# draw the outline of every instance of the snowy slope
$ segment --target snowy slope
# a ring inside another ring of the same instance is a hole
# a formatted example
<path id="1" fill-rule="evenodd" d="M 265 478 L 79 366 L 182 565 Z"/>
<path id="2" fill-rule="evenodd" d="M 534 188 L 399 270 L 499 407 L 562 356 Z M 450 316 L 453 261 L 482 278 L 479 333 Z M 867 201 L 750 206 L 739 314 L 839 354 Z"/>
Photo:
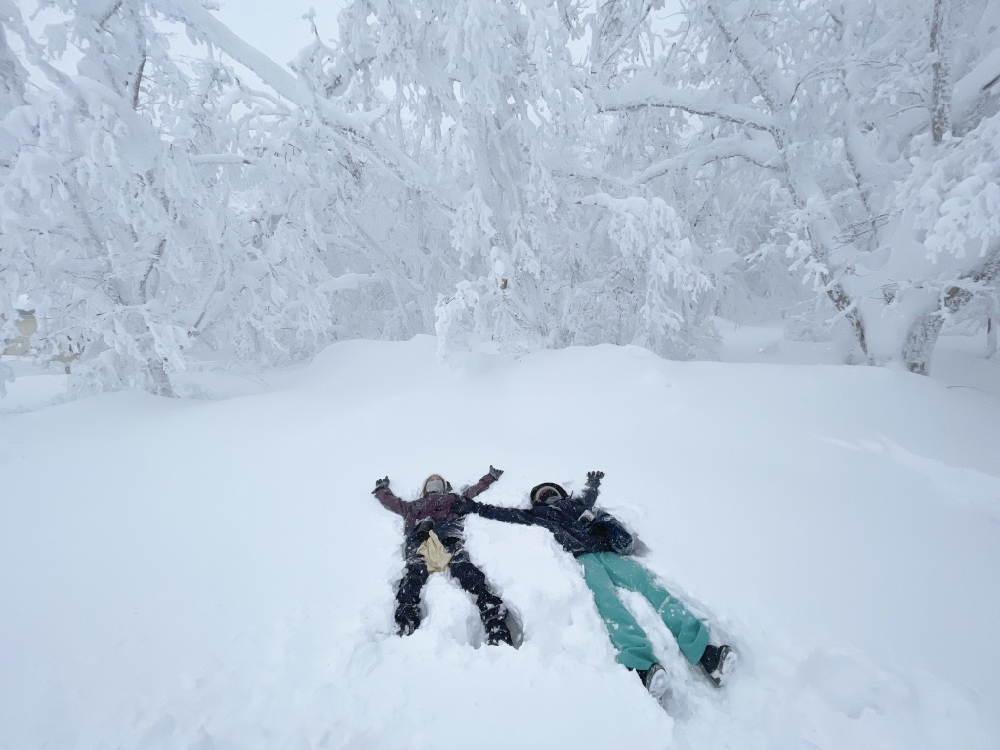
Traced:
<path id="1" fill-rule="evenodd" d="M 951 388 L 931 379 L 874 368 L 662 361 L 644 350 L 606 346 L 541 352 L 513 362 L 472 355 L 451 368 L 437 363 L 432 338 L 401 343 L 359 341 L 335 345 L 307 366 L 254 379 L 191 377 L 207 398 L 173 402 L 128 392 L 18 414 L 25 393 L 52 387 L 50 375 L 18 380 L 0 415 L 0 749 L 232 750 L 258 748 L 667 748 L 890 749 L 997 748 L 1000 650 L 1000 399 L 975 388 Z M 587 469 L 607 471 L 600 503 L 630 524 L 651 550 L 644 562 L 699 608 L 742 655 L 729 687 L 716 691 L 687 667 L 644 603 L 629 597 L 674 678 L 671 716 L 658 709 L 634 676 L 618 665 L 577 566 L 542 530 L 469 519 L 467 549 L 526 623 L 522 649 L 486 648 L 472 602 L 445 576 L 433 576 L 426 592 L 429 617 L 408 640 L 391 636 L 392 586 L 400 568 L 401 523 L 369 495 L 375 478 L 388 474 L 398 495 L 411 497 L 427 474 L 440 471 L 457 486 L 475 481 L 491 463 L 507 471 L 482 500 L 517 506 L 536 482 L 552 478 L 578 490 Z"/>

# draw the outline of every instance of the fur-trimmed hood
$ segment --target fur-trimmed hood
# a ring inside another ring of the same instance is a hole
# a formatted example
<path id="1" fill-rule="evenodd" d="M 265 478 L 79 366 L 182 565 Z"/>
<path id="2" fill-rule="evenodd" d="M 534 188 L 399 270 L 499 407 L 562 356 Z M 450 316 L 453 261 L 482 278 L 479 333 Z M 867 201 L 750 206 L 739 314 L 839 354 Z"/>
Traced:
<path id="1" fill-rule="evenodd" d="M 426 496 L 430 494 L 448 493 L 452 491 L 452 485 L 439 474 L 431 474 L 425 481 L 422 487 L 421 496 Z M 430 490 L 429 487 L 433 483 L 440 483 L 441 489 Z"/>

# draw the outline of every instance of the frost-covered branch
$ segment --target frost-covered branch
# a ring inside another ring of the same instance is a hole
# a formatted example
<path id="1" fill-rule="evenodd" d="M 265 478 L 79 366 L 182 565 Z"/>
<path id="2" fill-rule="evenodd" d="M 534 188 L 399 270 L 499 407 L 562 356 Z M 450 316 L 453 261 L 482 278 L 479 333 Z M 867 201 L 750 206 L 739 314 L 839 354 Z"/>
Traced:
<path id="1" fill-rule="evenodd" d="M 408 157 L 398 146 L 373 131 L 371 126 L 386 113 L 385 107 L 366 112 L 348 113 L 327 99 L 315 96 L 304 84 L 261 52 L 235 35 L 229 28 L 193 0 L 153 0 L 154 5 L 169 17 L 186 25 L 195 36 L 207 39 L 250 70 L 280 95 L 289 101 L 308 110 L 315 110 L 325 122 L 335 129 L 348 148 L 356 148 L 375 157 L 412 188 L 427 193 L 447 206 L 448 200 L 421 166 Z"/>
<path id="2" fill-rule="evenodd" d="M 254 47 L 238 37 L 224 24 L 193 0 L 153 0 L 153 4 L 167 16 L 186 25 L 196 37 L 206 39 L 250 70 L 283 97 L 301 106 L 319 109 L 325 120 L 342 130 L 365 133 L 371 125 L 385 113 L 381 110 L 363 113 L 346 113 L 328 101 L 315 99 L 306 87 L 282 67 Z"/>
<path id="3" fill-rule="evenodd" d="M 994 49 L 955 83 L 952 89 L 952 124 L 962 124 L 964 132 L 977 123 L 968 121 L 974 114 L 977 108 L 986 97 L 992 96 L 1000 100 L 1000 49 Z"/>
<path id="4" fill-rule="evenodd" d="M 679 169 L 698 168 L 717 161 L 734 158 L 742 159 L 760 168 L 769 170 L 780 169 L 780 159 L 772 143 L 766 143 L 739 136 L 714 139 L 706 145 L 693 148 L 677 156 L 662 160 L 623 182 L 624 186 L 633 187 L 651 181 Z"/>
<path id="5" fill-rule="evenodd" d="M 663 85 L 650 76 L 637 76 L 617 91 L 602 93 L 595 96 L 599 110 L 604 112 L 633 110 L 649 107 L 657 107 L 677 109 L 691 114 L 715 118 L 759 130 L 771 132 L 776 123 L 771 116 L 758 110 L 725 101 L 721 92 L 715 90 L 677 89 Z"/>

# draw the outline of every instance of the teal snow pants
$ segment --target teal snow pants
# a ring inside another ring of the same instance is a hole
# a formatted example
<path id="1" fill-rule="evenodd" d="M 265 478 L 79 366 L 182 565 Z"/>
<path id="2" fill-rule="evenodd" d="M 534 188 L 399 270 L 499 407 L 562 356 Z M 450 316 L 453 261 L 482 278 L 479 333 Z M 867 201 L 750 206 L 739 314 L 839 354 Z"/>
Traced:
<path id="1" fill-rule="evenodd" d="M 683 655 L 693 664 L 697 664 L 702 656 L 709 641 L 709 633 L 704 623 L 689 612 L 683 604 L 657 583 L 651 573 L 633 559 L 609 552 L 583 554 L 577 558 L 583 566 L 585 581 L 593 593 L 598 611 L 605 623 L 613 645 L 619 651 L 617 661 L 629 669 L 647 669 L 657 661 L 647 636 L 617 595 L 616 586 L 640 593 L 650 602 L 676 640 Z"/>

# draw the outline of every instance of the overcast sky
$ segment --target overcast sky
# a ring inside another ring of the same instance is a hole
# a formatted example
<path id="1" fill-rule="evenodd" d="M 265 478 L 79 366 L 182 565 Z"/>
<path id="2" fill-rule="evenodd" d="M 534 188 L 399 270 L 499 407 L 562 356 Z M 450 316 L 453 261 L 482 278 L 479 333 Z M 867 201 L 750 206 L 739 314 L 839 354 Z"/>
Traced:
<path id="1" fill-rule="evenodd" d="M 317 25 L 324 42 L 335 38 L 337 33 L 337 14 L 350 0 L 221 0 L 218 15 L 238 36 L 267 54 L 277 63 L 286 64 L 310 41 L 309 25 L 301 18 L 311 8 L 315 8 Z"/>

